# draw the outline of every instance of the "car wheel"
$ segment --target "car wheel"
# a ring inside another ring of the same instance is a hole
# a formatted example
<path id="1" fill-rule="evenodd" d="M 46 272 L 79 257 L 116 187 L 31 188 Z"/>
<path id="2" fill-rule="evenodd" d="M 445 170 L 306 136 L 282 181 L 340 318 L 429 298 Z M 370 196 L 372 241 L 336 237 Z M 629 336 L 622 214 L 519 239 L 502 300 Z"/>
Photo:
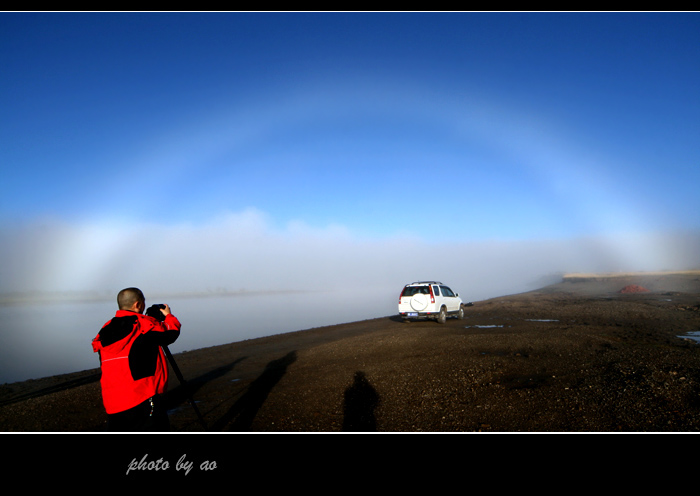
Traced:
<path id="1" fill-rule="evenodd" d="M 447 319 L 447 314 L 445 306 L 441 307 L 437 321 L 441 324 L 445 324 Z"/>
<path id="2" fill-rule="evenodd" d="M 464 319 L 465 314 L 464 312 L 464 308 L 460 306 L 460 308 L 457 315 L 457 318 L 460 320 Z"/>

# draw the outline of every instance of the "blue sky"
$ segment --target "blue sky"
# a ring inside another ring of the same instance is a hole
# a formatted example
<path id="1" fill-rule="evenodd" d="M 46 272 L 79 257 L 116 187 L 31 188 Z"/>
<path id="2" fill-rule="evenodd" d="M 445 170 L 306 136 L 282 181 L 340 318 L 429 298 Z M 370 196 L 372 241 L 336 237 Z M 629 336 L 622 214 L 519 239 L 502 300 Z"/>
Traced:
<path id="1" fill-rule="evenodd" d="M 700 263 L 694 250 L 700 225 L 700 91 L 700 17 L 699 13 L 4 13 L 0 15 L 0 119 L 2 179 L 0 193 L 4 290 L 109 288 L 129 285 L 126 275 L 154 286 L 241 287 L 292 285 L 294 266 L 318 272 L 318 281 L 382 276 L 390 286 L 424 277 L 474 278 L 474 266 L 499 271 L 514 254 L 536 271 L 681 269 Z M 423 251 L 436 246 L 452 260 L 432 260 L 416 267 L 398 260 L 406 251 Z M 451 272 L 455 259 L 469 259 L 469 276 Z M 637 254 L 621 252 L 632 237 L 639 240 Z M 147 268 L 154 259 L 162 259 L 167 268 Z M 583 253 L 574 259 L 571 246 Z"/>

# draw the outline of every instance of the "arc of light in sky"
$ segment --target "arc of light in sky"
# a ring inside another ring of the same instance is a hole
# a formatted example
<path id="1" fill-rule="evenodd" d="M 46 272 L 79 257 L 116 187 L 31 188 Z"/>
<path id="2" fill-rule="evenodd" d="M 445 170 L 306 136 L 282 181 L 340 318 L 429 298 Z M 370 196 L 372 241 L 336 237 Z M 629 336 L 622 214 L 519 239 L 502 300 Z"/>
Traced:
<path id="1" fill-rule="evenodd" d="M 159 145 L 146 149 L 140 158 L 130 161 L 133 171 L 145 171 L 144 183 L 166 174 L 171 179 L 176 175 L 184 179 L 204 163 L 235 148 L 251 148 L 273 130 L 292 129 L 301 122 L 312 123 L 342 116 L 369 114 L 401 115 L 426 125 L 452 130 L 457 141 L 463 136 L 492 148 L 514 166 L 526 168 L 538 177 L 556 200 L 551 206 L 559 212 L 564 208 L 577 212 L 593 229 L 626 225 L 642 229 L 645 223 L 635 217 L 634 203 L 610 194 L 608 180 L 600 179 L 604 169 L 599 166 L 588 169 L 591 164 L 581 157 L 582 153 L 564 139 L 561 133 L 553 133 L 545 115 L 537 116 L 522 114 L 516 109 L 504 109 L 476 97 L 435 95 L 423 88 L 416 90 L 405 86 L 400 89 L 372 86 L 370 96 L 361 88 L 336 87 L 318 91 L 312 89 L 297 93 L 291 92 L 282 97 L 264 99 L 264 104 L 254 104 L 245 109 L 230 107 L 198 122 L 170 135 L 164 135 Z M 71 255 L 76 244 L 87 246 L 85 242 L 67 241 L 64 249 L 55 252 L 54 262 L 65 264 L 82 263 L 85 268 L 109 263 L 129 243 L 114 239 L 109 254 L 98 255 L 86 266 L 86 260 L 77 260 Z M 622 246 L 612 244 L 607 247 L 607 256 L 624 261 L 636 256 L 639 263 L 653 258 L 655 253 L 629 252 Z M 614 213 L 618 218 L 611 222 L 608 217 Z M 593 201 L 586 198 L 590 194 L 597 194 Z M 63 273 L 54 271 L 59 279 Z"/>
<path id="2" fill-rule="evenodd" d="M 360 85 L 351 88 L 340 85 L 327 85 L 261 98 L 247 107 L 219 105 L 214 114 L 163 138 L 130 163 L 134 170 L 145 171 L 144 183 L 155 182 L 159 176 L 183 181 L 194 172 L 214 162 L 216 157 L 238 151 L 255 154 L 254 148 L 274 132 L 284 133 L 299 128 L 302 124 L 327 122 L 364 114 L 370 122 L 373 115 L 384 115 L 421 123 L 427 128 L 442 129 L 453 136 L 453 140 L 465 139 L 489 148 L 513 167 L 520 167 L 535 176 L 549 196 L 553 211 L 569 210 L 572 220 L 578 219 L 594 230 L 609 230 L 627 226 L 631 229 L 643 229 L 646 225 L 639 214 L 641 206 L 625 196 L 623 188 L 616 187 L 611 170 L 616 164 L 611 163 L 617 158 L 604 158 L 604 152 L 584 147 L 585 136 L 574 138 L 563 134 L 557 123 L 547 121 L 546 115 L 495 104 L 478 95 L 437 95 L 424 88 L 375 83 L 370 88 Z"/>

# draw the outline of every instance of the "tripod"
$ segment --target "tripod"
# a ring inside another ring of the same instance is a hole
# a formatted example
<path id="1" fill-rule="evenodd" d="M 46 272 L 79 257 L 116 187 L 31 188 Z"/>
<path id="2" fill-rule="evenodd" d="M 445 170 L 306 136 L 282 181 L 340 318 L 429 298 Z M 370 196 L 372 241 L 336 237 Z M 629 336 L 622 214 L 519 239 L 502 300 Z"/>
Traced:
<path id="1" fill-rule="evenodd" d="M 176 375 L 182 386 L 187 392 L 189 401 L 196 413 L 201 424 L 205 431 L 207 430 L 207 427 L 203 417 L 200 412 L 187 388 L 186 382 L 179 369 L 168 347 L 163 344 L 161 347 L 169 361 Z"/>
<path id="2" fill-rule="evenodd" d="M 161 348 L 164 352 L 174 371 L 184 390 L 187 391 L 189 401 L 198 417 L 198 418 L 204 429 L 206 431 L 207 427 L 203 417 L 201 414 L 187 388 L 186 382 L 179 369 L 167 345 L 161 345 Z M 148 308 L 145 313 L 149 316 L 154 318 L 160 322 L 164 320 L 164 314 L 159 310 L 166 307 L 164 304 L 155 304 Z"/>

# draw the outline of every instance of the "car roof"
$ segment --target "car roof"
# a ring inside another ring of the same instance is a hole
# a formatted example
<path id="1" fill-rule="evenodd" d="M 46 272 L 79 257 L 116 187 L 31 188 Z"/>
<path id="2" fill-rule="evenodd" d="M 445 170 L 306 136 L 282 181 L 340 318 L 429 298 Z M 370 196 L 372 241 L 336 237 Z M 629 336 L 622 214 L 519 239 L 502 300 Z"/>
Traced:
<path id="1" fill-rule="evenodd" d="M 418 285 L 433 284 L 443 284 L 443 283 L 436 281 L 417 281 L 419 282 L 415 282 L 405 285 L 408 286 Z"/>

